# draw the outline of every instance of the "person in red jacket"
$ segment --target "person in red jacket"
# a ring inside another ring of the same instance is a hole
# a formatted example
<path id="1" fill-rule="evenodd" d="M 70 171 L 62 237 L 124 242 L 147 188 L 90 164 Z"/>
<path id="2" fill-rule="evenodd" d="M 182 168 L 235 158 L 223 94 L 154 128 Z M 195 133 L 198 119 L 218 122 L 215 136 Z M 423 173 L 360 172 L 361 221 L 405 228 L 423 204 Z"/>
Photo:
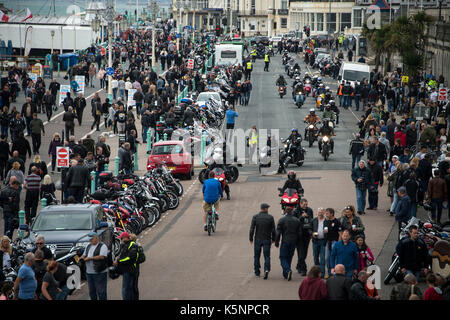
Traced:
<path id="1" fill-rule="evenodd" d="M 436 285 L 437 279 L 435 274 L 429 273 L 426 277 L 426 282 L 429 288 L 425 291 L 424 296 L 424 300 L 443 300 L 442 290 Z"/>
<path id="2" fill-rule="evenodd" d="M 300 284 L 298 292 L 300 300 L 325 300 L 328 298 L 328 294 L 326 284 L 321 278 L 322 271 L 320 266 L 314 265 L 310 270 L 306 278 Z"/>
<path id="3" fill-rule="evenodd" d="M 405 148 L 407 143 L 407 139 L 406 132 L 403 130 L 398 130 L 398 131 L 394 133 L 394 141 L 398 139 L 400 140 L 400 145 L 404 148 Z"/>

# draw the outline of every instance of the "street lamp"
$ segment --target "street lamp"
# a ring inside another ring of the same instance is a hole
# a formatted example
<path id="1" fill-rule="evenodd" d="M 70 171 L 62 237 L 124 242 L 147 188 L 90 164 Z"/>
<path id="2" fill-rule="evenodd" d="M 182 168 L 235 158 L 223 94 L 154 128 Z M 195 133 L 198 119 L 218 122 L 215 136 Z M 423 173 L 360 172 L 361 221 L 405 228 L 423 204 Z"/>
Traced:
<path id="1" fill-rule="evenodd" d="M 91 23 L 92 29 L 93 30 L 95 35 L 95 39 L 97 39 L 97 34 L 100 28 L 100 20 L 97 15 L 96 15 L 94 19 L 93 19 Z M 95 42 L 96 44 L 96 41 Z"/>
<path id="2" fill-rule="evenodd" d="M 106 10 L 105 19 L 107 23 L 108 31 L 108 67 L 112 68 L 112 28 L 113 26 L 115 13 L 114 8 L 114 0 L 108 0 Z M 108 97 L 109 101 L 112 101 L 112 76 L 108 74 Z"/>
<path id="3" fill-rule="evenodd" d="M 53 54 L 53 47 L 55 32 L 54 30 L 51 30 L 50 34 L 51 32 L 51 54 Z"/>
<path id="4" fill-rule="evenodd" d="M 152 0 L 150 5 L 150 2 L 149 5 L 149 12 L 151 12 L 153 22 L 152 23 L 152 68 L 156 73 L 155 62 L 156 64 L 155 55 L 155 42 L 156 22 L 156 16 L 158 12 L 159 8 L 156 0 Z"/>

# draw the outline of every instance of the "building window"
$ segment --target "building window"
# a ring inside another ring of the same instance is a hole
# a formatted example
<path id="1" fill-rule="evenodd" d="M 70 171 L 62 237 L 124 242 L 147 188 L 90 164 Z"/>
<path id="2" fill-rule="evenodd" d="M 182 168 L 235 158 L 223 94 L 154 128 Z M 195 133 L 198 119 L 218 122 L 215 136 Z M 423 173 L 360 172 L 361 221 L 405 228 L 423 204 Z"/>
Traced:
<path id="1" fill-rule="evenodd" d="M 281 28 L 287 28 L 287 18 L 281 18 Z"/>
<path id="2" fill-rule="evenodd" d="M 353 13 L 353 27 L 362 27 L 362 10 L 354 10 Z"/>
<path id="3" fill-rule="evenodd" d="M 344 31 L 346 27 L 349 28 L 351 28 L 351 13 L 341 13 L 341 17 L 340 24 L 341 25 L 340 30 L 343 31 Z"/>
<path id="4" fill-rule="evenodd" d="M 336 31 L 336 13 L 327 13 L 327 31 L 334 32 Z"/>
<path id="5" fill-rule="evenodd" d="M 282 0 L 281 3 L 281 9 L 288 9 L 288 1 L 286 0 Z"/>
<path id="6" fill-rule="evenodd" d="M 323 20 L 324 18 L 323 13 L 317 13 L 317 31 L 323 31 Z"/>
<path id="7" fill-rule="evenodd" d="M 315 31 L 315 13 L 311 13 L 311 31 Z"/>
<path id="8" fill-rule="evenodd" d="M 252 0 L 251 3 L 251 15 L 255 15 L 255 0 Z"/>

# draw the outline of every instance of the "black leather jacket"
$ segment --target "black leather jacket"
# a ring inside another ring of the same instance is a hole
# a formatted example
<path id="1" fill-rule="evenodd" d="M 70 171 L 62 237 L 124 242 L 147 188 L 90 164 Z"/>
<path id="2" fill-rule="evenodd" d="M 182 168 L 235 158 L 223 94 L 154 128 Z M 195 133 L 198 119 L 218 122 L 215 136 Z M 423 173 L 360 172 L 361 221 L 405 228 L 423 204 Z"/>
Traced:
<path id="1" fill-rule="evenodd" d="M 261 212 L 253 216 L 250 228 L 249 240 L 252 241 L 254 236 L 256 240 L 270 240 L 275 241 L 276 235 L 275 224 L 273 216 L 265 212 Z"/>
<path id="2" fill-rule="evenodd" d="M 280 194 L 283 194 L 285 190 L 289 188 L 292 189 L 296 189 L 300 196 L 301 195 L 304 193 L 304 189 L 303 189 L 300 181 L 298 180 L 300 179 L 292 180 L 288 179 L 285 183 L 280 192 Z"/>
<path id="3" fill-rule="evenodd" d="M 299 219 L 295 217 L 291 214 L 287 214 L 287 215 L 281 218 L 278 222 L 276 233 L 276 237 L 275 242 L 276 246 L 278 246 L 282 236 L 282 242 L 293 244 L 297 243 L 302 234 L 301 226 Z"/>
<path id="4" fill-rule="evenodd" d="M 67 173 L 65 180 L 66 184 L 65 184 L 67 188 L 73 188 L 86 187 L 89 185 L 90 179 L 90 174 L 88 170 L 85 166 L 78 164 L 78 165 L 71 167 L 70 168 Z"/>

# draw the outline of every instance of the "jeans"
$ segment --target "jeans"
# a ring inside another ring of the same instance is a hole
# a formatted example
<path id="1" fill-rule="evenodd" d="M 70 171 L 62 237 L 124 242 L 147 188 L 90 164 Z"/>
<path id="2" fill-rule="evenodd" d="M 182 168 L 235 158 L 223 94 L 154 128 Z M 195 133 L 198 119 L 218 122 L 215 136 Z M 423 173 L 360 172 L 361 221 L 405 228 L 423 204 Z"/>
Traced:
<path id="1" fill-rule="evenodd" d="M 297 264 L 296 269 L 301 272 L 306 272 L 307 270 L 307 266 L 305 260 L 307 256 L 310 239 L 308 238 L 300 238 L 298 243 L 297 244 L 297 248 L 298 260 Z"/>
<path id="2" fill-rule="evenodd" d="M 331 270 L 330 257 L 333 245 L 338 241 L 332 240 L 334 241 L 327 241 L 326 245 L 325 246 L 325 263 L 328 269 L 328 275 L 331 276 Z"/>
<path id="3" fill-rule="evenodd" d="M 365 211 L 366 203 L 366 199 L 367 189 L 361 190 L 357 188 L 356 189 L 357 208 L 358 213 L 359 212 L 363 212 Z"/>
<path id="4" fill-rule="evenodd" d="M 337 96 L 339 97 L 339 107 L 342 107 L 343 101 L 343 96 L 341 95 Z"/>
<path id="5" fill-rule="evenodd" d="M 377 208 L 378 204 L 378 184 L 374 184 L 370 186 L 372 187 L 373 185 L 374 189 L 369 188 L 368 196 L 369 208 Z"/>
<path id="6" fill-rule="evenodd" d="M 244 95 L 244 105 L 247 106 L 249 102 L 250 98 L 250 90 L 249 92 L 245 92 Z"/>
<path id="7" fill-rule="evenodd" d="M 320 266 L 322 270 L 322 278 L 325 274 L 325 240 L 323 239 L 317 239 L 312 242 L 313 252 L 314 264 L 316 265 L 320 265 Z"/>
<path id="8" fill-rule="evenodd" d="M 124 101 L 125 95 L 125 89 L 119 89 L 119 95 L 123 103 L 124 102 L 126 101 Z"/>
<path id="9" fill-rule="evenodd" d="M 116 100 L 117 98 L 117 94 L 118 88 L 114 88 L 112 89 L 113 93 L 113 99 Z"/>
<path id="10" fill-rule="evenodd" d="M 440 199 L 432 199 L 431 202 L 431 214 L 433 221 L 435 218 L 437 222 L 440 222 L 442 213 L 443 205 L 443 201 Z M 436 210 L 437 212 L 437 218 L 436 215 Z"/>
<path id="11" fill-rule="evenodd" d="M 31 135 L 31 130 L 30 125 L 32 118 L 33 117 L 25 117 L 26 128 L 28 136 L 29 135 Z"/>
<path id="12" fill-rule="evenodd" d="M 270 258 L 271 240 L 256 240 L 255 238 L 254 245 L 254 270 L 255 274 L 259 275 L 260 273 L 260 261 L 261 249 L 263 250 L 264 260 L 264 271 L 270 271 Z"/>
<path id="13" fill-rule="evenodd" d="M 290 271 L 291 273 L 291 265 L 293 256 L 294 256 L 296 245 L 297 244 L 293 243 L 282 242 L 280 246 L 280 254 L 279 259 L 280 257 L 281 266 L 283 270 L 283 276 L 286 280 Z"/>
<path id="14" fill-rule="evenodd" d="M 296 95 L 295 98 L 296 105 L 300 100 L 303 105 L 305 99 L 304 95 Z"/>
<path id="15" fill-rule="evenodd" d="M 4 223 L 4 235 L 7 235 L 11 240 L 14 230 L 12 227 L 12 221 L 13 217 L 12 213 L 5 214 L 5 212 L 3 213 Z"/>
<path id="16" fill-rule="evenodd" d="M 419 280 L 419 276 L 420 278 L 421 271 L 414 271 L 407 269 L 406 270 L 405 275 L 409 274 L 413 274 L 416 278 L 418 282 Z"/>
<path id="17" fill-rule="evenodd" d="M 416 217 L 417 207 L 417 203 L 413 203 L 412 201 L 410 209 L 410 217 Z"/>
<path id="18" fill-rule="evenodd" d="M 147 140 L 147 135 L 149 128 L 150 127 L 142 126 L 142 141 L 145 143 Z"/>
<path id="19" fill-rule="evenodd" d="M 33 152 L 38 153 L 41 145 L 41 134 L 33 134 L 32 132 L 32 144 Z"/>
<path id="20" fill-rule="evenodd" d="M 7 138 L 8 136 L 8 126 L 0 126 L 1 135 L 2 134 L 4 134 Z"/>
<path id="21" fill-rule="evenodd" d="M 358 165 L 360 160 L 361 160 L 361 155 L 352 155 L 352 169 L 355 168 L 355 165 Z"/>
<path id="22" fill-rule="evenodd" d="M 61 289 L 62 291 L 57 293 L 56 298 L 56 300 L 67 300 L 67 296 L 69 295 L 70 290 L 65 284 Z"/>
<path id="23" fill-rule="evenodd" d="M 394 105 L 394 101 L 391 99 L 390 99 L 386 102 L 388 102 L 388 112 L 392 112 Z"/>
<path id="24" fill-rule="evenodd" d="M 398 197 L 396 188 L 394 188 L 393 191 L 393 196 L 394 194 L 392 205 L 391 204 L 390 212 L 394 212 L 395 214 L 395 209 L 397 205 L 398 199 Z"/>
<path id="25" fill-rule="evenodd" d="M 107 272 L 102 272 L 104 273 L 94 274 L 86 274 L 88 285 L 89 291 L 89 295 L 91 300 L 107 300 Z"/>
<path id="26" fill-rule="evenodd" d="M 137 274 L 126 272 L 123 275 L 122 290 L 122 294 L 123 300 L 138 300 L 137 281 L 138 279 Z"/>
<path id="27" fill-rule="evenodd" d="M 355 102 L 355 110 L 358 111 L 359 111 L 360 103 L 360 95 L 356 95 L 354 96 Z"/>
<path id="28" fill-rule="evenodd" d="M 343 106 L 344 108 L 348 108 L 350 105 L 350 96 L 346 95 L 347 96 L 343 96 Z"/>

